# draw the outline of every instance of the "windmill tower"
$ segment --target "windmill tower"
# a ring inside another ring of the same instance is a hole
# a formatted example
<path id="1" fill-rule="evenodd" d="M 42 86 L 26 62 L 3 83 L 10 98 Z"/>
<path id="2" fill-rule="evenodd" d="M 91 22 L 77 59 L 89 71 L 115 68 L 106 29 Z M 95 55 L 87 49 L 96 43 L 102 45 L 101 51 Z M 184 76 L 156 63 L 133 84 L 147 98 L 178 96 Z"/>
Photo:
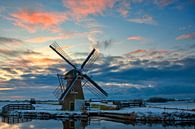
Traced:
<path id="1" fill-rule="evenodd" d="M 94 48 L 91 52 L 87 57 L 80 67 L 81 68 L 78 68 L 71 62 L 69 57 L 62 49 L 57 43 L 54 43 L 50 45 L 50 48 L 55 51 L 58 55 L 70 65 L 73 69 L 69 71 L 64 75 L 57 75 L 60 84 L 55 91 L 55 95 L 56 95 L 59 101 L 62 105 L 62 109 L 65 110 L 81 110 L 84 105 L 84 101 L 83 86 L 85 86 L 90 89 L 91 92 L 97 95 L 99 95 L 107 97 L 108 95 L 108 93 L 101 88 L 98 84 L 89 77 L 86 73 L 87 66 L 91 66 L 93 64 L 97 57 L 96 53 L 95 55 L 96 50 Z M 64 80 L 66 80 L 66 84 L 64 84 Z M 84 84 L 82 84 L 83 82 L 84 80 Z"/>

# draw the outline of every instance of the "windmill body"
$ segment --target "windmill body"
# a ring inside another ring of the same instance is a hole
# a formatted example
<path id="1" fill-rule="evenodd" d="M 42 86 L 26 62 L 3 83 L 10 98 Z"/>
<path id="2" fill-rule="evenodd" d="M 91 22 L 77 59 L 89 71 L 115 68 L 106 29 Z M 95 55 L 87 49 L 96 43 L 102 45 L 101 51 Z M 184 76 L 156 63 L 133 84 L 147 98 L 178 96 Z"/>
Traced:
<path id="1" fill-rule="evenodd" d="M 108 95 L 106 91 L 105 91 L 94 81 L 85 73 L 83 72 L 85 71 L 87 66 L 91 66 L 91 65 L 95 60 L 97 56 L 96 57 L 95 51 L 97 50 L 93 49 L 86 59 L 78 69 L 70 60 L 68 56 L 57 43 L 54 43 L 50 45 L 50 48 L 54 50 L 57 54 L 69 64 L 73 69 L 68 72 L 64 75 L 58 75 L 59 82 L 60 84 L 55 93 L 59 101 L 62 105 L 62 109 L 65 110 L 71 110 L 69 111 L 76 110 L 82 110 L 84 107 L 84 99 L 83 88 L 82 81 L 85 80 L 85 81 L 90 83 L 92 86 L 88 85 L 91 89 L 93 86 L 93 90 L 90 90 L 97 95 L 106 96 Z M 63 80 L 67 80 L 66 81 L 65 87 L 63 81 Z"/>
<path id="2" fill-rule="evenodd" d="M 67 95 L 63 98 L 62 103 L 62 109 L 65 110 L 71 110 L 69 111 L 75 110 L 82 109 L 84 102 L 84 96 L 82 86 L 81 80 L 82 82 L 82 76 L 79 76 L 75 83 L 74 83 L 73 87 L 69 93 L 67 93 Z M 66 87 L 68 87 L 71 83 L 75 77 L 75 70 L 73 70 L 69 71 L 69 72 L 65 74 L 65 78 L 64 78 L 67 82 Z M 81 104 L 77 104 L 78 102 L 83 103 Z"/>

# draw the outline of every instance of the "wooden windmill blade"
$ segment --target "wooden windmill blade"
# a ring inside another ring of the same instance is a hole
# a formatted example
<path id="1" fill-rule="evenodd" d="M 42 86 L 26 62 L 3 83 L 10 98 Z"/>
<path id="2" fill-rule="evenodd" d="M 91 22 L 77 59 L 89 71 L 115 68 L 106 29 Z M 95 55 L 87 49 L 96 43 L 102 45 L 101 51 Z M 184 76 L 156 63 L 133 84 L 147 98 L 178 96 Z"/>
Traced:
<path id="1" fill-rule="evenodd" d="M 56 97 L 57 98 L 59 99 L 61 94 L 65 91 L 66 88 L 64 82 L 64 75 L 58 74 L 57 75 L 59 83 L 59 86 L 55 89 L 53 93 Z"/>
<path id="2" fill-rule="evenodd" d="M 105 96 L 106 95 L 102 94 L 102 92 L 100 92 L 97 88 L 93 86 L 93 84 L 88 81 L 84 84 L 84 87 L 94 95 L 98 97 L 99 98 L 104 98 Z"/>
<path id="3" fill-rule="evenodd" d="M 72 63 L 71 62 L 73 61 L 68 61 L 72 59 L 67 55 L 69 54 L 66 54 L 66 52 L 62 50 L 62 49 L 55 41 L 54 43 L 50 45 L 50 48 L 53 50 L 63 59 L 75 69 L 77 69 L 75 65 Z"/>
<path id="4" fill-rule="evenodd" d="M 92 86 L 96 86 L 94 87 L 98 89 L 96 90 L 99 90 L 103 95 L 107 97 L 108 95 L 108 93 L 102 89 L 99 85 L 88 76 L 85 74 L 81 75 L 86 79 L 92 84 L 94 85 Z"/>
<path id="5" fill-rule="evenodd" d="M 92 55 L 94 54 L 95 50 L 96 49 L 93 49 L 86 59 L 81 66 L 81 71 L 83 69 L 86 64 L 89 60 Z"/>
<path id="6" fill-rule="evenodd" d="M 93 67 L 94 62 L 96 61 L 99 56 L 99 55 L 98 51 L 94 51 L 91 55 L 89 59 L 88 59 L 83 67 L 83 71 L 86 72 L 90 71 Z"/>

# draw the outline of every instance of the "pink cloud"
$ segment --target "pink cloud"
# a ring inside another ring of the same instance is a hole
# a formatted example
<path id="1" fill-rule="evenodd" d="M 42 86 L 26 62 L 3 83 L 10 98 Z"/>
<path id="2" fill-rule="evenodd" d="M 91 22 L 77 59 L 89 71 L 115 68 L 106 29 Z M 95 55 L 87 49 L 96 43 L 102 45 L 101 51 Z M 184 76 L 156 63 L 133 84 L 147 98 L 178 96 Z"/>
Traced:
<path id="1" fill-rule="evenodd" d="M 130 2 L 128 1 L 122 1 L 121 6 L 118 10 L 118 11 L 122 16 L 127 17 L 129 12 L 130 6 Z"/>
<path id="2" fill-rule="evenodd" d="M 37 11 L 21 10 L 22 11 L 15 12 L 11 14 L 10 13 L 11 18 L 14 22 L 13 24 L 17 26 L 27 30 L 32 33 L 37 31 L 38 29 L 51 31 L 52 32 L 59 32 L 60 30 L 59 25 L 65 21 L 66 19 L 67 21 L 67 17 L 64 13 L 54 12 L 43 12 Z"/>
<path id="3" fill-rule="evenodd" d="M 172 52 L 173 51 L 165 50 L 149 50 L 141 49 L 137 49 L 139 50 L 132 51 L 127 54 L 145 54 L 145 57 L 147 54 L 152 55 L 165 54 Z"/>
<path id="4" fill-rule="evenodd" d="M 139 41 L 144 39 L 140 36 L 132 36 L 128 37 L 128 40 L 132 40 Z"/>
<path id="5" fill-rule="evenodd" d="M 180 35 L 176 37 L 176 40 L 184 40 L 191 39 L 195 39 L 195 32 L 192 32 L 192 33 Z"/>
<path id="6" fill-rule="evenodd" d="M 124 8 L 120 8 L 118 11 L 122 16 L 127 17 L 128 13 L 128 10 Z"/>
<path id="7" fill-rule="evenodd" d="M 77 0 L 79 1 L 75 0 L 64 0 L 63 2 L 65 7 L 66 7 L 70 10 L 70 14 L 78 20 L 92 14 L 93 15 L 99 15 L 103 14 L 103 13 L 107 8 L 111 8 L 113 7 L 115 2 L 117 1 L 113 0 L 81 0 L 83 1 Z"/>
<path id="8" fill-rule="evenodd" d="M 23 96 L 10 96 L 11 99 L 23 99 L 25 97 Z"/>
<path id="9" fill-rule="evenodd" d="M 139 49 L 128 53 L 129 54 L 140 54 L 141 52 L 141 54 L 146 52 L 148 51 L 143 49 Z"/>

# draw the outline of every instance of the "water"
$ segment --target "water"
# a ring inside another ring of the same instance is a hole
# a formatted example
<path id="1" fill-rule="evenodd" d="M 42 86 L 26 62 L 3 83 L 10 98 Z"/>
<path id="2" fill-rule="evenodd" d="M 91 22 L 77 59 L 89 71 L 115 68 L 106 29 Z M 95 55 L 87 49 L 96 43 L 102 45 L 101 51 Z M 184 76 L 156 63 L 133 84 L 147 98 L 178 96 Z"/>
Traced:
<path id="1" fill-rule="evenodd" d="M 0 117 L 0 129 L 195 129 L 195 126 L 174 126 L 159 124 L 151 124 L 133 123 L 121 123 L 125 121 L 123 121 L 119 122 L 107 120 L 100 118 L 91 118 L 88 120 L 78 120 L 80 119 L 75 120 L 71 119 L 73 120 L 68 119 L 66 120 L 29 120 L 31 119 L 22 120 L 14 119 L 16 120 L 10 119 L 9 123 L 2 122 L 2 120 L 6 121 L 5 120 L 4 118 Z M 18 122 L 23 122 L 21 123 L 16 123 Z"/>

